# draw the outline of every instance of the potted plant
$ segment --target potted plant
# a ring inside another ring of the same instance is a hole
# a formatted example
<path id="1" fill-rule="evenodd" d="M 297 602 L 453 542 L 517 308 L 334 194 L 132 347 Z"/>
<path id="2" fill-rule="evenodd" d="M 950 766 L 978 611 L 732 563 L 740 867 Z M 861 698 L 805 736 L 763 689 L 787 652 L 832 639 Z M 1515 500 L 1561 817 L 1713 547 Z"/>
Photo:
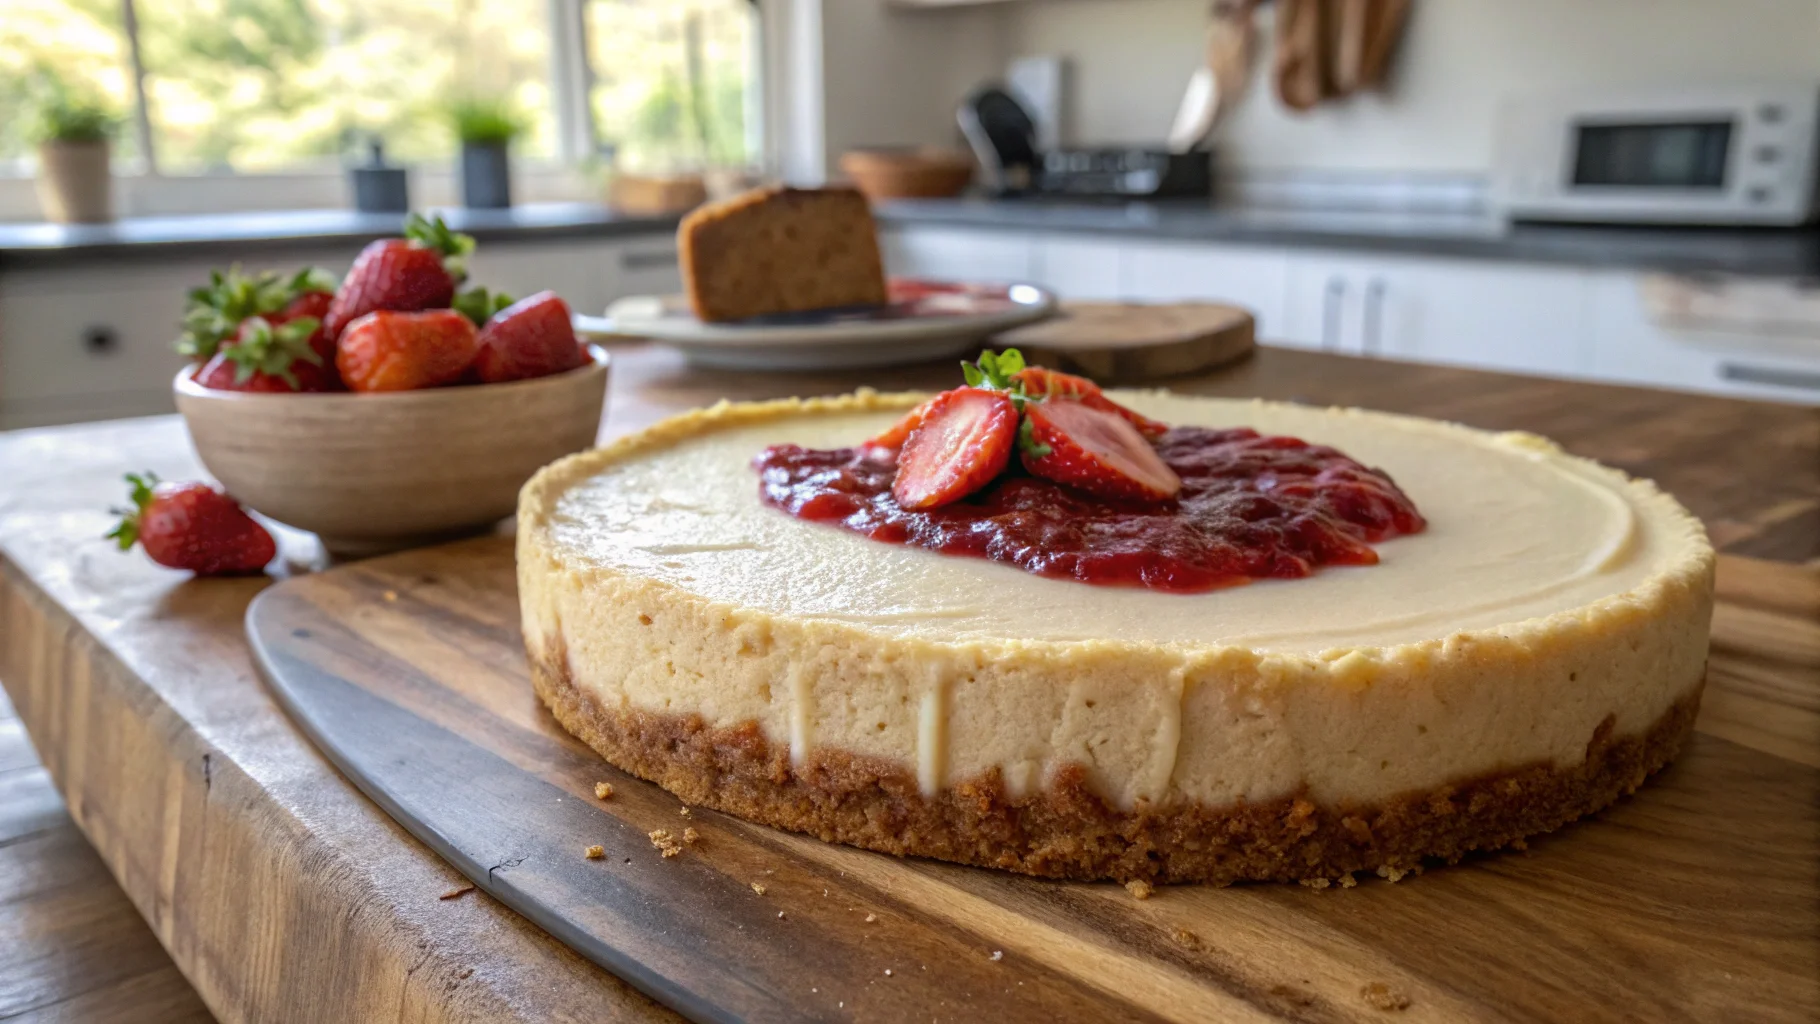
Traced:
<path id="1" fill-rule="evenodd" d="M 60 223 L 104 222 L 111 219 L 110 139 L 119 121 L 99 99 L 77 93 L 55 82 L 40 103 L 35 134 L 38 142 L 39 172 L 37 183 L 41 204 L 48 220 Z"/>
<path id="2" fill-rule="evenodd" d="M 523 125 L 505 101 L 495 99 L 469 98 L 456 102 L 451 109 L 451 119 L 461 146 L 461 184 L 464 205 L 471 208 L 502 208 L 511 206 L 509 148 L 511 140 L 522 132 Z"/>

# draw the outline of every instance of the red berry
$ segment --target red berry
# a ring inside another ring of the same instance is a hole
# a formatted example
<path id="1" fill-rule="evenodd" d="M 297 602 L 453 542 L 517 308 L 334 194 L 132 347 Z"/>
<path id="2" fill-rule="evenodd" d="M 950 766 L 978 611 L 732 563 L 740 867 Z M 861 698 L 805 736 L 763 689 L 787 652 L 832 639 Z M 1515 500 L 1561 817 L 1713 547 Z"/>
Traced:
<path id="1" fill-rule="evenodd" d="M 371 312 L 385 310 L 414 312 L 427 309 L 447 307 L 454 297 L 456 282 L 443 266 L 441 254 L 402 239 L 390 239 L 372 242 L 358 256 L 332 302 L 325 319 L 325 334 L 332 339 L 338 339 L 352 321 Z"/>
<path id="2" fill-rule="evenodd" d="M 338 342 L 336 359 L 341 378 L 350 390 L 371 392 L 411 390 L 443 386 L 458 381 L 474 361 L 479 345 L 477 331 L 469 318 L 449 308 L 416 312 L 379 311 L 367 314 L 348 326 Z"/>
<path id="3" fill-rule="evenodd" d="M 1020 444 L 1022 463 L 1031 473 L 1102 497 L 1152 501 L 1172 498 L 1181 490 L 1181 481 L 1137 428 L 1115 411 L 1100 409 L 1076 399 L 1054 398 L 1027 404 L 1024 412 L 1029 432 Z"/>
<path id="4" fill-rule="evenodd" d="M 194 377 L 197 384 L 211 389 L 278 393 L 331 391 L 339 385 L 334 371 L 311 344 L 319 332 L 319 322 L 310 317 L 300 317 L 276 326 L 259 317 L 253 317 L 244 322 L 236 338 L 225 343 Z"/>
<path id="5" fill-rule="evenodd" d="M 1009 396 L 1001 392 L 967 387 L 942 393 L 927 403 L 927 411 L 903 444 L 892 492 L 901 507 L 914 510 L 929 509 L 952 503 L 984 487 L 1005 468 L 1016 443 L 1019 415 Z"/>
<path id="6" fill-rule="evenodd" d="M 122 522 L 107 536 L 116 539 L 122 551 L 138 542 L 155 563 L 178 569 L 187 569 L 199 575 L 230 575 L 258 573 L 276 556 L 276 545 L 271 535 L 230 497 L 210 485 L 198 482 L 159 483 L 153 474 L 128 474 L 133 508 L 122 513 Z"/>
<path id="7" fill-rule="evenodd" d="M 1105 397 L 1099 385 L 1087 378 L 1038 366 L 1029 366 L 1014 374 L 1012 379 L 1023 384 L 1027 395 L 1033 398 L 1067 397 L 1074 398 L 1091 407 L 1115 413 L 1130 422 L 1143 434 L 1150 437 L 1160 436 L 1169 429 L 1168 425 L 1144 416 Z"/>
<path id="8" fill-rule="evenodd" d="M 521 300 L 495 314 L 479 332 L 480 349 L 473 365 L 479 382 L 493 383 L 541 377 L 564 372 L 580 367 L 587 357 L 575 334 L 569 306 L 552 291 L 543 291 Z"/>

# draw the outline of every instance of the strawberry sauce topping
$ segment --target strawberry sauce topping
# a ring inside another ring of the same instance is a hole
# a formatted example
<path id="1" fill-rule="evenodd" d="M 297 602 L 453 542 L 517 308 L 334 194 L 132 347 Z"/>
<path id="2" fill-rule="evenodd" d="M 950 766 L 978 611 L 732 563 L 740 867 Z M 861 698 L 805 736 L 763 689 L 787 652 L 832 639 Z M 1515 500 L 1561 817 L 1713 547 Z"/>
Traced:
<path id="1" fill-rule="evenodd" d="M 1258 578 L 1306 577 L 1322 565 L 1372 565 L 1379 559 L 1370 544 L 1423 530 L 1426 522 L 1387 475 L 1361 465 L 1333 448 L 1242 429 L 1179 427 L 1155 439 L 1156 455 L 1181 481 L 1176 497 L 1154 502 L 1103 497 L 1013 468 L 963 499 L 917 512 L 904 508 L 891 494 L 900 452 L 878 445 L 819 451 L 786 444 L 769 448 L 755 459 L 764 502 L 802 519 L 825 522 L 877 540 L 1006 562 L 1043 576 L 1182 593 L 1202 592 Z"/>

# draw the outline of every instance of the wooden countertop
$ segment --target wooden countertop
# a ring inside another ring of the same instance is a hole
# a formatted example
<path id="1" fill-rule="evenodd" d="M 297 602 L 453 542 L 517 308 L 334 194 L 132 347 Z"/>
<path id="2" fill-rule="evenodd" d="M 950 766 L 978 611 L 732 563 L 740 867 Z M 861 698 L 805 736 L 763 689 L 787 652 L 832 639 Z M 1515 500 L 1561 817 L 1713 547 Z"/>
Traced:
<path id="1" fill-rule="evenodd" d="M 164 418 L 0 434 L 0 676 L 78 826 L 207 1006 L 223 1020 L 418 1020 L 675 1019 L 477 891 L 444 899 L 464 881 L 348 785 L 298 733 L 254 674 L 241 628 L 245 607 L 266 580 L 195 581 L 112 551 L 102 539 L 125 470 L 150 468 L 171 479 L 199 473 L 179 420 Z M 1654 478 L 1700 515 L 1724 552 L 1802 564 L 1820 557 L 1820 410 L 1266 349 L 1236 369 L 1178 390 L 1370 406 L 1550 435 L 1575 452 Z M 845 391 L 862 382 L 891 387 L 945 387 L 954 373 L 948 364 L 892 373 L 775 376 L 692 372 L 662 348 L 618 346 L 605 434 L 610 436 L 719 397 L 750 398 Z M 1820 678 L 1809 672 L 1791 693 L 1715 680 L 1701 729 L 1761 750 L 1811 751 L 1820 731 Z M 1820 580 L 1812 566 L 1767 567 L 1778 588 L 1797 588 L 1820 618 Z M 307 572 L 321 563 L 312 539 L 287 532 L 285 572 Z M 30 962 L 0 957 L 0 992 L 7 991 Z M 1716 634 L 1758 624 L 1717 623 Z M 1787 649 L 1820 642 L 1804 633 Z"/>

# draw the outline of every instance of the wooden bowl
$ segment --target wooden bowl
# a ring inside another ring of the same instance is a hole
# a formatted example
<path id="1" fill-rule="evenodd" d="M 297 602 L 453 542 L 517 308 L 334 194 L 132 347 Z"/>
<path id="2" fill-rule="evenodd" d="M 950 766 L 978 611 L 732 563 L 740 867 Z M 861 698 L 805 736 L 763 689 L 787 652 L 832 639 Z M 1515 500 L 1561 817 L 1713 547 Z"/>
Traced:
<path id="1" fill-rule="evenodd" d="M 358 557 L 427 544 L 490 528 L 515 511 L 518 489 L 542 465 L 594 445 L 605 401 L 608 355 L 591 345 L 591 363 L 568 373 L 524 381 L 392 393 L 264 394 L 207 389 L 194 382 L 192 367 L 179 372 L 174 383 L 175 399 L 203 464 L 237 500 L 275 521 L 318 534 L 332 556 Z"/>
<path id="2" fill-rule="evenodd" d="M 843 154 L 839 162 L 841 171 L 871 200 L 952 197 L 962 192 L 972 179 L 975 164 L 972 155 L 963 151 L 933 147 L 920 148 L 851 150 Z"/>

